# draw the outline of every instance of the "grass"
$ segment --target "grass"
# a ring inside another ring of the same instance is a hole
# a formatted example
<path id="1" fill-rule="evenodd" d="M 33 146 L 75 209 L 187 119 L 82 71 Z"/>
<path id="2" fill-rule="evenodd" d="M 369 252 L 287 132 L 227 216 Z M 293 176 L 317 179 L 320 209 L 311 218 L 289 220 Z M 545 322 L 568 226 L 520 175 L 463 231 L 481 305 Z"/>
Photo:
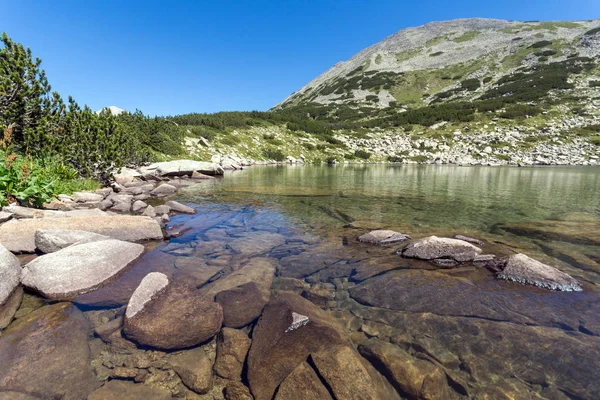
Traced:
<path id="1" fill-rule="evenodd" d="M 477 31 L 468 31 L 459 37 L 452 40 L 456 43 L 461 43 L 473 40 L 474 39 L 481 33 Z"/>
<path id="2" fill-rule="evenodd" d="M 381 54 L 377 54 L 376 58 L 375 59 L 375 64 L 380 64 L 382 60 L 382 56 Z"/>
<path id="3" fill-rule="evenodd" d="M 397 62 L 401 63 L 402 62 L 407 61 L 420 54 L 422 50 L 420 49 L 412 49 L 397 53 L 396 56 Z"/>

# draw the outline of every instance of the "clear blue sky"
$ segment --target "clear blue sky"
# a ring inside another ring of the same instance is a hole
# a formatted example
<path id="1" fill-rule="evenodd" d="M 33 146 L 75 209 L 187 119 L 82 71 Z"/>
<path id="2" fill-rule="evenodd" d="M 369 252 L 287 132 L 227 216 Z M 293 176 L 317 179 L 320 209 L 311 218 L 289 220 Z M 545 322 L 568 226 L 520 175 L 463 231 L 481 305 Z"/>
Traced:
<path id="1" fill-rule="evenodd" d="M 112 104 L 130 110 L 138 108 L 151 115 L 166 115 L 189 112 L 211 112 L 229 110 L 267 110 L 337 62 L 345 60 L 364 48 L 379 41 L 401 29 L 434 21 L 466 17 L 484 17 L 517 20 L 571 20 L 600 18 L 600 0 L 469 0 L 463 1 L 337 0 L 315 1 L 300 0 L 206 1 L 60 0 L 48 1 L 20 0 L 16 1 L 0 0 L 0 31 L 5 31 L 15 40 L 29 47 L 41 58 L 51 84 L 64 98 L 72 94 L 80 104 L 89 104 L 94 110 Z"/>

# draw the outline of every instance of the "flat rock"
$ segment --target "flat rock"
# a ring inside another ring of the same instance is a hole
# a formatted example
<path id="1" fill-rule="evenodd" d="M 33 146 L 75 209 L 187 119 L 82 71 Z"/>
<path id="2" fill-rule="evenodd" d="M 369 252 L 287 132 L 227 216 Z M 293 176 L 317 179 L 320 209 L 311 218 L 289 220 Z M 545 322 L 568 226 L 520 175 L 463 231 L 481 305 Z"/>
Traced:
<path id="1" fill-rule="evenodd" d="M 12 391 L 0 391 L 0 400 L 40 400 L 40 398 L 25 393 Z"/>
<path id="2" fill-rule="evenodd" d="M 285 243 L 285 237 L 281 234 L 266 232 L 253 232 L 245 234 L 241 237 L 228 240 L 227 245 L 236 253 L 249 257 L 265 254 L 272 250 L 272 249 Z"/>
<path id="3" fill-rule="evenodd" d="M 110 211 L 114 211 L 118 212 L 127 213 L 131 211 L 132 205 L 130 202 L 116 202 L 111 208 L 110 206 Z"/>
<path id="4" fill-rule="evenodd" d="M 231 289 L 219 292 L 215 297 L 215 301 L 223 306 L 223 312 L 224 316 L 223 321 L 223 326 L 234 328 L 240 328 L 246 326 L 259 317 L 266 302 L 266 300 L 255 282 L 250 282 Z"/>
<path id="5" fill-rule="evenodd" d="M 35 243 L 38 250 L 46 254 L 55 252 L 74 244 L 82 244 L 110 239 L 109 237 L 95 233 L 77 230 L 55 229 L 38 229 L 35 234 Z"/>
<path id="6" fill-rule="evenodd" d="M 90 367 L 90 352 L 88 344 L 89 325 L 82 313 L 72 304 L 63 302 L 40 308 L 13 322 L 3 333 L 0 339 L 0 388 L 35 395 L 42 393 L 44 398 L 58 398 L 66 400 L 77 400 L 84 399 L 102 384 L 93 377 Z"/>
<path id="7" fill-rule="evenodd" d="M 140 200 L 135 200 L 131 208 L 133 212 L 137 212 L 136 213 L 145 208 L 148 206 L 147 203 L 144 202 Z"/>
<path id="8" fill-rule="evenodd" d="M 159 224 L 148 217 L 134 216 L 94 216 L 90 217 L 50 218 L 17 220 L 12 220 L 0 225 L 0 243 L 13 253 L 32 253 L 36 251 L 35 234 L 38 229 L 58 229 L 81 230 L 108 236 L 114 239 L 133 242 L 149 240 L 162 240 L 163 235 Z"/>
<path id="9" fill-rule="evenodd" d="M 104 200 L 105 196 L 103 194 L 90 192 L 76 192 L 71 196 L 73 200 L 74 201 L 78 203 L 89 202 L 99 202 L 103 200 Z"/>
<path id="10" fill-rule="evenodd" d="M 104 284 L 134 261 L 145 251 L 142 245 L 111 239 L 102 241 L 73 245 L 59 251 L 36 258 L 24 267 L 22 277 L 22 284 L 40 293 L 45 297 L 54 300 L 71 298 L 75 296 L 95 290 Z"/>
<path id="11" fill-rule="evenodd" d="M 241 381 L 242 372 L 246 357 L 251 344 L 251 339 L 242 331 L 229 328 L 223 328 L 217 338 L 217 352 L 214 370 L 216 374 L 225 379 L 236 381 Z"/>
<path id="12" fill-rule="evenodd" d="M 0 223 L 3 223 L 9 220 L 13 217 L 13 214 L 9 212 L 0 211 Z"/>
<path id="13" fill-rule="evenodd" d="M 210 283 L 200 289 L 207 298 L 212 299 L 220 292 L 234 288 L 243 285 L 247 283 L 254 282 L 259 289 L 264 299 L 268 300 L 270 293 L 270 289 L 276 270 L 275 260 L 269 258 L 257 257 L 252 259 L 238 270 L 228 275 Z"/>
<path id="14" fill-rule="evenodd" d="M 171 284 L 163 291 L 152 297 L 150 301 L 144 304 L 143 308 L 130 318 L 126 315 L 124 325 L 124 332 L 127 338 L 140 344 L 160 349 L 169 350 L 179 349 L 196 346 L 215 336 L 221 327 L 223 316 L 221 306 L 215 302 L 207 301 L 195 288 L 183 285 Z"/>
<path id="15" fill-rule="evenodd" d="M 178 257 L 175 261 L 175 266 L 176 270 L 174 274 L 174 280 L 176 281 L 183 282 L 196 287 L 200 287 L 210 280 L 221 271 L 223 270 L 224 266 L 208 266 L 203 258 L 191 257 Z"/>
<path id="16" fill-rule="evenodd" d="M 283 381 L 278 388 L 275 400 L 333 400 L 328 390 L 323 384 L 312 367 L 307 362 L 303 362 L 296 367 Z"/>
<path id="17" fill-rule="evenodd" d="M 177 188 L 176 187 L 166 183 L 162 183 L 164 184 L 161 184 L 151 191 L 150 190 L 150 194 L 154 196 L 161 195 L 168 195 L 176 192 Z"/>
<path id="18" fill-rule="evenodd" d="M 449 238 L 440 238 L 436 236 L 431 236 L 413 242 L 407 245 L 402 251 L 402 256 L 410 258 L 416 258 L 426 260 L 431 260 L 441 258 L 450 258 L 460 262 L 471 261 L 481 252 L 481 249 L 467 242 L 461 240 Z"/>
<path id="19" fill-rule="evenodd" d="M 514 234 L 544 241 L 554 240 L 577 244 L 597 246 L 600 246 L 600 230 L 597 228 L 600 221 L 597 217 L 585 218 L 578 218 L 567 215 L 561 220 L 551 220 L 533 221 L 500 225 L 499 228 Z"/>
<path id="20" fill-rule="evenodd" d="M 154 163 L 145 168 L 141 168 L 140 171 L 143 174 L 152 174 L 160 176 L 175 176 L 192 175 L 193 172 L 199 172 L 206 175 L 223 175 L 224 171 L 219 165 L 214 163 L 189 160 L 174 160 L 174 161 Z"/>
<path id="21" fill-rule="evenodd" d="M 485 245 L 485 244 L 482 240 L 463 235 L 458 234 L 453 236 L 453 238 L 464 241 L 481 246 Z"/>
<path id="22" fill-rule="evenodd" d="M 163 400 L 172 400 L 171 391 L 157 387 L 151 387 L 144 384 L 135 383 L 128 381 L 115 379 L 105 383 L 105 385 L 90 394 L 87 400 Z"/>
<path id="23" fill-rule="evenodd" d="M 13 205 L 3 207 L 3 212 L 12 214 L 13 218 L 21 218 L 25 219 L 30 218 L 46 218 L 57 217 L 55 218 L 65 217 L 66 215 L 64 211 L 44 210 Z"/>
<path id="24" fill-rule="evenodd" d="M 148 205 L 148 206 L 141 215 L 146 216 L 152 218 L 156 217 L 157 214 L 154 207 L 150 205 Z"/>
<path id="25" fill-rule="evenodd" d="M 158 272 L 152 272 L 145 276 L 131 297 L 127 306 L 126 313 L 126 318 L 133 318 L 138 312 L 142 311 L 147 304 L 151 301 L 153 297 L 158 295 L 162 291 L 170 284 L 169 278 L 165 274 Z"/>
<path id="26" fill-rule="evenodd" d="M 21 277 L 21 267 L 19 261 L 16 256 L 11 253 L 7 248 L 0 244 L 0 306 L 2 306 L 17 287 L 19 284 Z"/>
<path id="27" fill-rule="evenodd" d="M 133 182 L 135 178 L 141 177 L 141 173 L 134 169 L 128 168 L 121 168 L 118 173 L 114 175 L 114 177 L 115 181 L 119 184 L 124 185 L 128 183 Z"/>
<path id="28" fill-rule="evenodd" d="M 0 306 L 0 330 L 4 329 L 5 327 L 9 325 L 14 317 L 16 317 L 16 313 L 20 306 L 22 301 L 24 292 L 22 286 L 18 285 L 12 292 L 5 300 Z"/>
<path id="29" fill-rule="evenodd" d="M 570 291 L 581 291 L 582 287 L 574 278 L 553 267 L 542 263 L 523 254 L 517 254 L 510 257 L 506 266 L 497 276 L 501 279 L 532 285 L 553 290 Z"/>
<path id="30" fill-rule="evenodd" d="M 213 385 L 213 363 L 207 355 L 204 349 L 200 347 L 179 353 L 172 356 L 169 361 L 174 370 L 179 376 L 187 387 L 196 393 L 203 394 L 209 392 Z"/>
<path id="31" fill-rule="evenodd" d="M 375 230 L 368 233 L 362 235 L 358 237 L 358 241 L 365 243 L 381 245 L 391 245 L 403 242 L 410 239 L 409 235 L 404 234 L 390 230 Z"/>
<path id="32" fill-rule="evenodd" d="M 192 208 L 190 207 L 180 203 L 176 201 L 169 201 L 165 204 L 170 207 L 171 211 L 177 212 L 179 213 L 194 214 L 197 212 Z"/>

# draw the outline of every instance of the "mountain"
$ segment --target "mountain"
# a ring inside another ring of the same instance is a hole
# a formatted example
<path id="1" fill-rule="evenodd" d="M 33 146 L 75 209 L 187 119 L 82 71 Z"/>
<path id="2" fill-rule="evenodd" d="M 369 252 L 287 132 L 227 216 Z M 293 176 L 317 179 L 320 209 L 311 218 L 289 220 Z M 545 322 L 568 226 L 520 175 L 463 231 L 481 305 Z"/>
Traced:
<path id="1" fill-rule="evenodd" d="M 112 114 L 113 115 L 117 116 L 123 113 L 127 112 L 127 111 L 115 106 L 108 106 L 110 107 L 106 107 L 101 110 L 96 111 L 96 114 L 100 114 L 102 111 L 106 110 Z"/>
<path id="2" fill-rule="evenodd" d="M 499 97 L 511 91 L 501 92 L 498 97 L 491 93 L 516 80 L 520 74 L 530 75 L 534 73 L 559 69 L 576 70 L 575 66 L 587 63 L 597 63 L 600 52 L 600 20 L 569 22 L 519 22 L 477 18 L 428 23 L 420 27 L 404 29 L 380 42 L 365 49 L 346 61 L 337 64 L 277 105 L 274 109 L 283 109 L 310 104 L 331 106 L 336 109 L 345 106 L 357 109 L 367 117 L 377 110 L 391 106 L 398 111 L 452 101 Z M 595 72 L 588 74 L 571 89 L 583 90 L 585 95 L 598 92 L 589 87 L 589 76 L 598 76 L 596 67 Z M 550 84 L 550 89 L 560 85 Z"/>

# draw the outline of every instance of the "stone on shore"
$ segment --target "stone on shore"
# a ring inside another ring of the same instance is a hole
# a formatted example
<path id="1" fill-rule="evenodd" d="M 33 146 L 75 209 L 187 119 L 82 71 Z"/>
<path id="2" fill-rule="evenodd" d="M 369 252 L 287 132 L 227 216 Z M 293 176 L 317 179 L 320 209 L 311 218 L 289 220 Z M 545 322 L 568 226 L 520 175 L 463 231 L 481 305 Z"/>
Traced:
<path id="1" fill-rule="evenodd" d="M 53 217 L 60 218 L 68 216 L 64 211 L 44 210 L 26 207 L 19 206 L 14 204 L 12 205 L 3 207 L 3 213 L 9 213 L 15 218 L 25 219 L 32 218 L 44 218 Z"/>
<path id="2" fill-rule="evenodd" d="M 184 385 L 196 393 L 201 394 L 205 394 L 212 388 L 213 382 L 213 364 L 203 348 L 199 347 L 194 349 L 188 350 L 175 355 L 170 359 L 170 363 L 174 370 L 180 377 Z"/>
<path id="3" fill-rule="evenodd" d="M 497 276 L 502 279 L 508 280 L 524 284 L 528 284 L 553 290 L 570 291 L 581 291 L 582 287 L 577 281 L 569 275 L 553 267 L 542 263 L 523 254 L 517 254 L 510 257 L 506 266 Z"/>
<path id="4" fill-rule="evenodd" d="M 333 400 L 328 390 L 323 384 L 313 369 L 307 362 L 303 362 L 296 367 L 284 380 L 279 386 L 275 400 Z"/>
<path id="5" fill-rule="evenodd" d="M 176 201 L 169 201 L 165 204 L 170 207 L 170 210 L 175 212 L 182 213 L 190 214 L 194 214 L 197 212 L 192 208 L 190 207 L 180 203 Z"/>
<path id="6" fill-rule="evenodd" d="M 172 400 L 171 391 L 157 387 L 151 387 L 147 385 L 135 383 L 130 381 L 115 379 L 108 382 L 103 386 L 89 395 L 87 400 L 163 400 Z"/>
<path id="7" fill-rule="evenodd" d="M 156 196 L 167 195 L 175 193 L 178 189 L 176 187 L 166 183 L 163 183 L 151 191 L 150 192 L 151 195 Z"/>
<path id="8" fill-rule="evenodd" d="M 148 205 L 148 204 L 141 200 L 137 200 L 133 203 L 132 207 L 132 211 L 136 213 L 137 213 L 143 209 L 144 209 L 149 206 Z"/>
<path id="9" fill-rule="evenodd" d="M 229 328 L 223 328 L 217 338 L 217 353 L 214 368 L 216 374 L 225 379 L 236 381 L 241 381 L 241 377 L 244 364 L 247 354 L 251 344 L 251 339 L 242 331 Z"/>
<path id="10" fill-rule="evenodd" d="M 9 220 L 13 217 L 13 214 L 9 212 L 0 211 L 0 223 L 3 223 Z"/>
<path id="11" fill-rule="evenodd" d="M 79 217 L 65 218 L 51 218 L 12 220 L 0 225 L 0 242 L 9 250 L 15 253 L 32 253 L 36 251 L 35 234 L 38 229 L 50 228 L 56 229 L 81 230 L 108 236 L 115 239 L 134 242 L 149 240 L 162 240 L 163 235 L 159 224 L 150 218 L 138 216 L 103 216 Z"/>
<path id="12" fill-rule="evenodd" d="M 400 233 L 390 230 L 375 230 L 368 233 L 362 235 L 358 237 L 359 241 L 364 243 L 375 244 L 384 246 L 387 245 L 391 245 L 403 242 L 410 239 L 410 236 L 405 234 Z"/>
<path id="13" fill-rule="evenodd" d="M 52 253 L 75 244 L 80 244 L 100 241 L 110 239 L 108 236 L 101 235 L 94 233 L 78 230 L 56 229 L 38 229 L 35 234 L 35 243 L 38 250 L 44 253 Z"/>
<path id="14" fill-rule="evenodd" d="M 426 260 L 432 260 L 442 258 L 449 258 L 459 262 L 472 261 L 477 255 L 481 253 L 481 249 L 468 242 L 462 240 L 449 238 L 442 238 L 435 236 L 431 236 L 413 242 L 407 245 L 402 251 L 402 256 L 410 258 L 416 258 Z"/>
<path id="15" fill-rule="evenodd" d="M 93 377 L 90 365 L 90 352 L 88 343 L 89 323 L 80 311 L 70 303 L 64 302 L 40 308 L 13 322 L 3 333 L 0 339 L 0 389 L 34 394 L 43 394 L 43 398 L 51 399 L 76 400 L 84 399 L 102 383 Z"/>
<path id="16" fill-rule="evenodd" d="M 152 164 L 147 167 L 140 168 L 140 172 L 144 175 L 167 176 L 175 176 L 192 175 L 195 171 L 206 175 L 222 175 L 224 172 L 223 168 L 217 164 L 210 162 L 204 162 L 189 160 L 173 160 L 175 161 L 161 162 Z"/>
<path id="17" fill-rule="evenodd" d="M 104 200 L 105 196 L 103 194 L 90 192 L 76 192 L 71 196 L 73 200 L 74 201 L 78 203 L 91 202 L 99 202 L 103 200 Z"/>
<path id="18" fill-rule="evenodd" d="M 110 239 L 97 242 L 86 243 L 73 245 L 64 249 L 36 258 L 24 267 L 22 275 L 22 284 L 40 293 L 45 297 L 52 300 L 66 299 L 92 291 L 102 286 L 114 276 L 124 269 L 145 251 L 142 245 Z"/>
<path id="19" fill-rule="evenodd" d="M 10 251 L 0 244 L 0 329 L 5 328 L 10 322 L 20 303 L 23 294 L 22 289 L 19 292 L 19 286 L 22 270 L 18 259 Z"/>
<path id="20" fill-rule="evenodd" d="M 216 295 L 215 299 L 223 308 L 224 317 L 223 322 L 223 326 L 234 328 L 240 328 L 249 324 L 259 317 L 266 302 L 266 300 L 254 281 L 250 282 L 231 289 L 222 291 Z"/>
<path id="21" fill-rule="evenodd" d="M 146 302 L 142 306 L 137 312 L 130 317 L 126 314 L 124 324 L 124 334 L 131 340 L 143 345 L 165 350 L 173 350 L 196 346 L 215 336 L 221 327 L 223 316 L 221 306 L 214 302 L 208 301 L 193 287 L 182 285 L 170 284 L 164 289 L 159 291 Z M 138 297 L 135 292 L 131 299 Z"/>

